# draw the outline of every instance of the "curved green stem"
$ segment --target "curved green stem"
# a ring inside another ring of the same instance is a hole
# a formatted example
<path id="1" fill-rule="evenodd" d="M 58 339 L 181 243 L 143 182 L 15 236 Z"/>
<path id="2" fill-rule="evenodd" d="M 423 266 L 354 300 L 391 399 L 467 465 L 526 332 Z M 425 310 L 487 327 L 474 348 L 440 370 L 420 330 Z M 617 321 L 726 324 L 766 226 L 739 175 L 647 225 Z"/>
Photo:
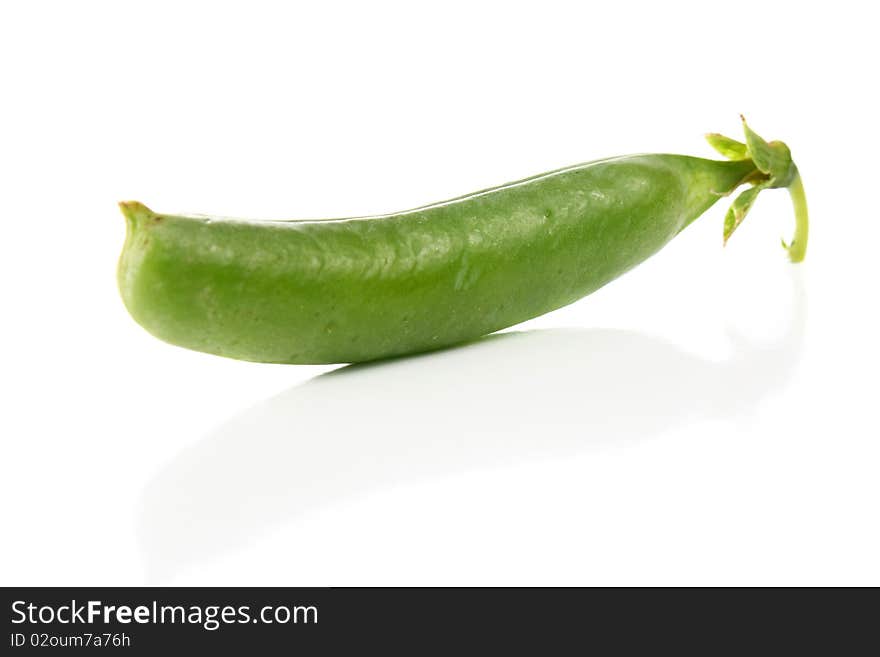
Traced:
<path id="1" fill-rule="evenodd" d="M 809 231 L 807 201 L 800 173 L 796 173 L 788 188 L 795 214 L 796 223 L 794 236 L 791 243 L 786 246 L 791 261 L 795 263 L 800 262 L 804 259 L 807 247 Z"/>

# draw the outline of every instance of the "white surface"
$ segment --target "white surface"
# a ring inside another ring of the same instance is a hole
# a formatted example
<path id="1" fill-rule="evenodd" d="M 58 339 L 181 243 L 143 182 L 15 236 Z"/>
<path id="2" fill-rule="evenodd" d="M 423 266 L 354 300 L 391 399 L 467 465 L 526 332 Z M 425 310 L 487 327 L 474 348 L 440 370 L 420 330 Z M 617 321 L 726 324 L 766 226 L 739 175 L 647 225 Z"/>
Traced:
<path id="1" fill-rule="evenodd" d="M 189 3 L 6 3 L 0 11 L 0 174 L 3 322 L 0 584 L 880 584 L 877 265 L 877 42 L 869 3 L 743 3 L 716 9 L 708 3 L 435 3 Z M 334 368 L 255 365 L 184 351 L 156 341 L 129 319 L 115 291 L 115 265 L 125 229 L 115 201 L 138 198 L 156 209 L 272 218 L 347 215 L 402 209 L 576 162 L 635 151 L 711 154 L 700 138 L 705 131 L 739 132 L 737 114 L 744 111 L 759 134 L 789 142 L 805 179 L 814 228 L 807 262 L 793 268 L 777 244 L 794 226 L 785 192 L 766 193 L 726 250 L 721 249 L 722 202 L 651 261 L 583 301 L 515 329 L 524 332 L 445 352 L 319 376 Z"/>

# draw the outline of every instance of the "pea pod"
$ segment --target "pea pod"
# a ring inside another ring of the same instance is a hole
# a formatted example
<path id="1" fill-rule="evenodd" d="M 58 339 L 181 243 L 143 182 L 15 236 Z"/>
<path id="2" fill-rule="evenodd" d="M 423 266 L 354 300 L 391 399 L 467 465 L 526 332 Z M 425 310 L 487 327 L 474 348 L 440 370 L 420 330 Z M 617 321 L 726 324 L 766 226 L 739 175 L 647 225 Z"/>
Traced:
<path id="1" fill-rule="evenodd" d="M 127 234 L 117 273 L 122 297 L 133 318 L 156 337 L 183 347 L 244 360 L 285 363 L 333 363 L 358 362 L 440 348 L 476 338 L 556 309 L 591 293 L 651 256 L 719 199 L 746 182 L 753 185 L 735 201 L 724 224 L 726 242 L 763 188 L 788 187 L 796 204 L 797 230 L 789 251 L 793 260 L 802 260 L 806 245 L 806 207 L 799 175 L 785 144 L 764 141 L 746 127 L 746 143 L 711 134 L 707 139 L 731 160 L 719 161 L 679 155 L 632 155 L 582 164 L 396 214 L 342 219 L 290 221 L 252 221 L 155 213 L 136 201 L 120 203 L 127 222 Z"/>

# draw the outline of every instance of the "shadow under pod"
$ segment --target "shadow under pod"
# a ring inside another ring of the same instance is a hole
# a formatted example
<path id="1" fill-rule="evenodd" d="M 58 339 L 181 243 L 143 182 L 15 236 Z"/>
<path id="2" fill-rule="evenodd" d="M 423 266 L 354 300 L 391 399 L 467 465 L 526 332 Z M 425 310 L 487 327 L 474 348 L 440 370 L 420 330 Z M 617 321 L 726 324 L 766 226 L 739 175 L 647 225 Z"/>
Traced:
<path id="1" fill-rule="evenodd" d="M 145 488 L 136 523 L 150 583 L 165 581 L 193 564 L 241 546 L 307 510 L 384 487 L 434 476 L 574 453 L 595 445 L 647 439 L 695 420 L 732 418 L 755 407 L 768 393 L 783 388 L 799 358 L 805 311 L 804 292 L 799 278 L 795 280 L 795 301 L 787 335 L 767 346 L 736 339 L 730 359 L 711 363 L 662 340 L 636 332 L 600 329 L 541 330 L 493 335 L 456 349 L 371 364 L 346 366 L 287 390 L 233 418 L 176 457 Z"/>

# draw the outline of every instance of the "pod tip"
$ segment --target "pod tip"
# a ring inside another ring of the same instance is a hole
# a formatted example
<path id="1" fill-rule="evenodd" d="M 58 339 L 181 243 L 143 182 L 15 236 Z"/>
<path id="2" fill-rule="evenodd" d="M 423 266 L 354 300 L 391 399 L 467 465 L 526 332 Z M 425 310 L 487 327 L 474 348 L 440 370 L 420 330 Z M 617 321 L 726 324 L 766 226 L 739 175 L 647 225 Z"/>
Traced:
<path id="1" fill-rule="evenodd" d="M 120 201 L 118 204 L 121 211 L 128 218 L 134 218 L 142 216 L 146 216 L 154 214 L 150 209 L 143 204 L 137 201 Z"/>

